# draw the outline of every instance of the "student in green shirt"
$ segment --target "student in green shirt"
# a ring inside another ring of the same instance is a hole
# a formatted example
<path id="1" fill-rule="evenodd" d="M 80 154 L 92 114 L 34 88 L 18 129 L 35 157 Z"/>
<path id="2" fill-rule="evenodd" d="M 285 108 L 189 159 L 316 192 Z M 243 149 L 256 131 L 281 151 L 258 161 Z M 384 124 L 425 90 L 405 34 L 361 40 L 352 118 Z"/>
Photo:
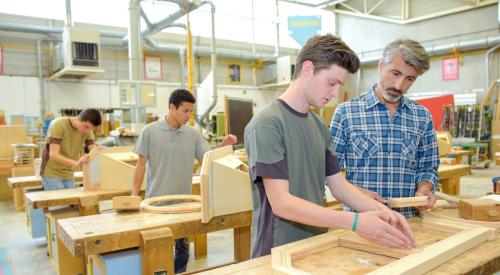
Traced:
<path id="1" fill-rule="evenodd" d="M 257 113 L 245 129 L 245 147 L 248 155 L 251 178 L 259 193 L 259 218 L 254 220 L 257 230 L 253 253 L 253 258 L 269 254 L 271 248 L 320 234 L 326 232 L 328 228 L 340 228 L 352 230 L 364 238 L 388 246 L 407 249 L 415 246 L 415 240 L 410 228 L 403 216 L 387 207 L 346 181 L 340 169 L 338 160 L 332 148 L 331 136 L 328 128 L 319 116 L 309 111 L 311 106 L 321 108 L 337 95 L 350 73 L 354 73 L 359 69 L 360 63 L 355 53 L 340 39 L 332 35 L 318 35 L 309 39 L 298 56 L 292 82 L 284 93 L 277 99 L 270 102 Z M 337 211 L 326 208 L 322 206 L 326 183 L 335 198 L 361 213 Z"/>
<path id="2" fill-rule="evenodd" d="M 52 190 L 70 188 L 74 188 L 74 170 L 84 163 L 88 163 L 89 159 L 89 155 L 81 155 L 85 144 L 91 151 L 95 146 L 95 140 L 93 130 L 101 124 L 102 119 L 99 110 L 91 108 L 83 111 L 76 117 L 61 117 L 52 121 L 49 127 L 46 142 L 46 146 L 42 156 L 41 172 L 42 182 L 45 190 Z"/>

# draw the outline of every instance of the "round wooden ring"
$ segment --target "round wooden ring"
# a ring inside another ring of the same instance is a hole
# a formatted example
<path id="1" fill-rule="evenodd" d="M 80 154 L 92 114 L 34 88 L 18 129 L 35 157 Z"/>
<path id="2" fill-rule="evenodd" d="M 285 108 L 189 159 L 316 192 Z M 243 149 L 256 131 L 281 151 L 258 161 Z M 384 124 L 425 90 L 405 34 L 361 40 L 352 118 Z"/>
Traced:
<path id="1" fill-rule="evenodd" d="M 165 214 L 176 214 L 194 212 L 200 211 L 201 207 L 201 197 L 198 195 L 167 195 L 163 196 L 155 197 L 143 200 L 140 205 L 142 210 L 146 212 Z M 155 204 L 165 202 L 174 202 L 177 201 L 191 201 L 191 202 L 178 205 L 174 204 L 172 205 L 158 206 L 153 205 Z"/>

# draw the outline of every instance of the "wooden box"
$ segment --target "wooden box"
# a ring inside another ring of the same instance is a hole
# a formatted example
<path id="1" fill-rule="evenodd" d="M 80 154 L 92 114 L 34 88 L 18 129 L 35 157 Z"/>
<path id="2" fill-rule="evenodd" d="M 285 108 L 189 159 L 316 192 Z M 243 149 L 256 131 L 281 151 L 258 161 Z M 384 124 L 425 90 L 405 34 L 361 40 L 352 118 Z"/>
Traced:
<path id="1" fill-rule="evenodd" d="M 241 212 L 253 210 L 252 199 L 251 183 L 247 165 L 233 155 L 233 150 L 231 146 L 225 146 L 205 153 L 200 174 L 201 185 L 202 219 L 202 223 L 207 223 L 214 217 Z"/>
<path id="2" fill-rule="evenodd" d="M 471 220 L 486 221 L 500 221 L 500 202 L 490 199 L 464 199 L 466 200 L 461 200 L 458 206 L 460 215 L 463 218 Z"/>
<path id="3" fill-rule="evenodd" d="M 90 152 L 90 160 L 88 164 L 83 166 L 83 174 L 84 190 L 86 191 L 101 190 L 131 190 L 135 171 L 135 165 L 139 156 L 132 151 L 133 147 L 111 147 L 102 149 L 96 148 Z M 140 190 L 145 189 L 146 175 Z"/>

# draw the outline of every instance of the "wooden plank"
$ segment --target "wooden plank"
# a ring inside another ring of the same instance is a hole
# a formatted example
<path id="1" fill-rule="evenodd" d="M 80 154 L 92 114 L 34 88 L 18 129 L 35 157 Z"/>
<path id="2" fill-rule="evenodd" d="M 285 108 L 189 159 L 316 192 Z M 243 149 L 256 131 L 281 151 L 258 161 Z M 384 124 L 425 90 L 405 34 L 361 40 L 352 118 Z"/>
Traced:
<path id="1" fill-rule="evenodd" d="M 8 178 L 8 184 L 11 188 L 15 188 L 19 187 L 23 188 L 28 187 L 38 186 L 42 186 L 42 181 L 40 176 L 39 175 L 36 175 L 32 176 L 12 177 Z M 74 172 L 75 181 L 81 181 L 83 178 L 83 172 L 79 171 L 81 172 Z"/>
<path id="2" fill-rule="evenodd" d="M 411 197 L 393 198 L 388 200 L 388 204 L 393 208 L 412 207 L 421 206 L 425 206 L 427 203 L 427 196 L 417 196 L 415 197 Z"/>
<path id="3" fill-rule="evenodd" d="M 174 274 L 173 248 L 173 234 L 171 229 L 167 227 L 145 230 L 140 232 L 142 243 L 140 247 L 141 257 L 141 262 L 142 274 Z"/>
<path id="4" fill-rule="evenodd" d="M 491 233 L 491 229 L 485 228 L 472 228 L 458 233 L 439 242 L 426 247 L 423 251 L 410 255 L 383 267 L 379 268 L 376 271 L 368 273 L 372 275 L 381 274 L 389 274 L 393 275 L 398 274 L 423 274 L 444 263 L 483 242 L 488 240 Z"/>
<path id="5" fill-rule="evenodd" d="M 81 188 L 66 189 L 46 191 L 37 192 L 33 192 L 25 194 L 25 198 L 26 202 L 34 208 L 45 208 L 54 206 L 69 205 L 80 205 L 82 198 L 96 196 L 97 200 L 99 201 L 112 199 L 115 196 L 121 196 L 130 194 L 130 190 L 125 191 L 121 190 L 109 190 L 89 191 L 85 191 Z"/>
<path id="6" fill-rule="evenodd" d="M 13 149 L 12 144 L 19 143 L 23 143 L 28 142 L 29 138 L 27 134 L 26 127 L 23 125 L 10 125 L 8 126 L 4 125 L 0 125 L 0 158 L 12 158 L 14 153 Z"/>
<path id="7" fill-rule="evenodd" d="M 362 238 L 358 235 L 352 232 L 349 232 L 338 236 L 338 242 L 339 246 L 355 249 L 368 252 L 386 256 L 394 258 L 401 258 L 406 256 L 420 251 L 420 249 L 402 249 L 390 248 L 386 246 L 374 243 Z"/>

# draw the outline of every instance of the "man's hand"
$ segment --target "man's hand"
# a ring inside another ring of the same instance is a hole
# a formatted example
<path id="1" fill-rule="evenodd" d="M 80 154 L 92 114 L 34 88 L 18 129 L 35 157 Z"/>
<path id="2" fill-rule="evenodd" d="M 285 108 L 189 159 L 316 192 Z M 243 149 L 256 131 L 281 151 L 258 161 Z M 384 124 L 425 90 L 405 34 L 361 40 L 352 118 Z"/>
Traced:
<path id="1" fill-rule="evenodd" d="M 431 183 L 426 181 L 420 183 L 417 190 L 415 194 L 415 196 L 427 196 L 427 205 L 419 207 L 416 207 L 420 210 L 429 209 L 433 207 L 436 201 L 436 198 L 433 193 L 433 187 Z"/>
<path id="2" fill-rule="evenodd" d="M 402 249 L 410 249 L 415 247 L 415 240 L 407 223 L 401 215 L 396 213 L 390 214 L 386 211 L 371 211 L 369 212 L 364 212 L 359 214 L 358 227 L 357 225 L 356 233 L 367 240 L 387 246 Z M 392 225 L 396 223 L 396 226 Z"/>
<path id="3" fill-rule="evenodd" d="M 386 204 L 387 202 L 387 200 L 383 199 L 378 193 L 365 189 L 356 185 L 353 186 L 355 186 L 367 196 L 381 203 Z"/>
<path id="4" fill-rule="evenodd" d="M 80 166 L 82 164 L 88 164 L 88 163 L 90 160 L 90 156 L 86 154 L 81 157 L 80 158 L 76 163 L 74 166 L 75 168 Z"/>
<path id="5" fill-rule="evenodd" d="M 237 143 L 237 137 L 231 134 L 224 137 L 221 144 L 220 143 L 220 147 L 223 147 L 229 145 L 233 145 Z"/>

